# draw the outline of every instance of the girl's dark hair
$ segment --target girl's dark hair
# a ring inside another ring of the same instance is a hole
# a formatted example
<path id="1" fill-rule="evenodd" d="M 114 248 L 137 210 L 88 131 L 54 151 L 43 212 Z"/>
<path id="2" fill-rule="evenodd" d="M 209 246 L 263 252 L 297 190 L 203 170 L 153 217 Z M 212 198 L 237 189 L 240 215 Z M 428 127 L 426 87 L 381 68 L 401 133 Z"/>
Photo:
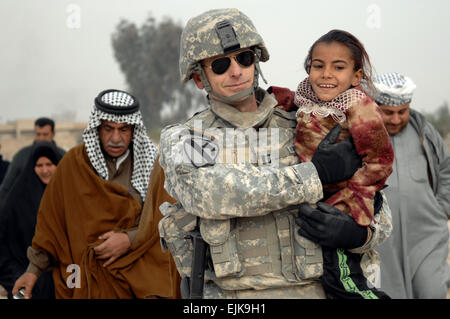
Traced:
<path id="1" fill-rule="evenodd" d="M 326 43 L 337 42 L 342 44 L 346 46 L 350 50 L 352 58 L 354 62 L 354 72 L 362 68 L 363 74 L 363 79 L 366 81 L 369 88 L 373 90 L 372 75 L 372 66 L 368 55 L 363 45 L 355 36 L 350 33 L 346 31 L 334 29 L 322 36 L 317 40 L 314 43 L 310 48 L 307 56 L 304 62 L 304 68 L 309 75 L 312 61 L 312 55 L 313 51 L 317 44 L 322 43 Z"/>

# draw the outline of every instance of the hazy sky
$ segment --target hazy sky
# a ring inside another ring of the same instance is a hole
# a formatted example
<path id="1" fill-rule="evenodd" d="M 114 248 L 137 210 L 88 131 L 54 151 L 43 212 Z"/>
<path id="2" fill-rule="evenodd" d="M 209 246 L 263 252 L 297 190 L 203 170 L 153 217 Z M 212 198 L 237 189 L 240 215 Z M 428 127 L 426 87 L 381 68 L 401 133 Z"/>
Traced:
<path id="1" fill-rule="evenodd" d="M 2 43 L 0 53 L 0 96 L 1 102 L 0 123 L 19 118 L 32 118 L 61 113 L 67 110 L 76 110 L 76 121 L 87 121 L 95 97 L 101 90 L 109 88 L 127 89 L 126 83 L 113 54 L 111 43 L 111 35 L 121 18 L 141 25 L 151 12 L 158 21 L 165 15 L 184 25 L 189 18 L 212 8 L 236 7 L 248 15 L 262 35 L 271 55 L 270 60 L 262 65 L 263 74 L 271 85 L 284 86 L 294 89 L 306 75 L 302 66 L 309 47 L 319 37 L 331 29 L 336 28 L 350 31 L 360 39 L 366 47 L 376 72 L 380 73 L 394 71 L 410 76 L 418 86 L 411 106 L 422 111 L 433 111 L 446 100 L 450 102 L 450 0 L 417 1 L 405 0 L 387 1 L 343 0 L 337 1 L 261 0 L 257 1 L 243 0 L 80 0 L 0 0 L 0 29 Z"/>

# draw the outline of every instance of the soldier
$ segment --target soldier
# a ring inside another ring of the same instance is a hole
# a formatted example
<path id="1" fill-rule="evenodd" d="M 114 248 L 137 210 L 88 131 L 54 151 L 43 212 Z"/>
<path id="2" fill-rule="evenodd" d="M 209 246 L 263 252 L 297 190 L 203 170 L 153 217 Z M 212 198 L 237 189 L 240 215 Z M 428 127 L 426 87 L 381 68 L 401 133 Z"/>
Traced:
<path id="1" fill-rule="evenodd" d="M 164 203 L 160 207 L 164 217 L 158 225 L 163 246 L 169 248 L 184 282 L 190 285 L 190 297 L 220 298 L 326 298 L 320 281 L 323 271 L 321 244 L 331 246 L 342 245 L 363 256 L 363 266 L 378 263 L 372 249 L 387 237 L 391 229 L 389 208 L 385 205 L 369 227 L 358 226 L 351 217 L 323 203 L 316 208 L 306 205 L 300 209 L 303 223 L 308 223 L 308 240 L 303 235 L 296 221 L 300 203 L 315 203 L 323 198 L 322 184 L 339 181 L 352 176 L 361 163 L 350 140 L 334 144 L 340 127 L 334 128 L 319 146 L 311 162 L 300 164 L 293 146 L 296 125 L 295 112 L 287 112 L 275 107 L 277 103 L 275 97 L 258 87 L 259 63 L 269 60 L 269 54 L 261 37 L 248 17 L 236 9 L 219 9 L 206 12 L 189 20 L 181 36 L 180 71 L 183 83 L 193 79 L 198 89 L 205 89 L 208 94 L 209 108 L 195 115 L 183 125 L 177 124 L 163 129 L 160 141 L 160 163 L 165 173 L 165 188 L 178 202 L 174 204 Z M 206 254 L 202 249 L 199 233 L 206 244 Z M 206 261 L 204 275 L 201 271 L 204 257 Z M 189 297 L 183 287 L 183 297 Z"/>

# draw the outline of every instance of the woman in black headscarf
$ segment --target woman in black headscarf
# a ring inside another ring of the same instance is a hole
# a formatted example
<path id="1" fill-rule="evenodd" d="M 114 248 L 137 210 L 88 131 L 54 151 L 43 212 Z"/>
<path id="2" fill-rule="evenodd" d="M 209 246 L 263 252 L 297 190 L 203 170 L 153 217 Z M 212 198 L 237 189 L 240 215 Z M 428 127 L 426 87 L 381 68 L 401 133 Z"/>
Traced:
<path id="1" fill-rule="evenodd" d="M 35 229 L 38 210 L 45 188 L 54 172 L 61 157 L 53 142 L 42 141 L 34 144 L 32 151 L 24 170 L 13 185 L 6 198 L 2 207 L 0 207 L 1 212 L 0 225 L 0 283 L 8 292 L 8 297 L 11 298 L 11 291 L 15 281 L 20 275 L 24 273 L 28 265 L 27 253 L 27 249 L 31 244 Z M 47 271 L 41 275 L 33 290 L 33 298 L 38 299 L 45 299 L 54 298 L 54 289 L 51 271 Z"/>

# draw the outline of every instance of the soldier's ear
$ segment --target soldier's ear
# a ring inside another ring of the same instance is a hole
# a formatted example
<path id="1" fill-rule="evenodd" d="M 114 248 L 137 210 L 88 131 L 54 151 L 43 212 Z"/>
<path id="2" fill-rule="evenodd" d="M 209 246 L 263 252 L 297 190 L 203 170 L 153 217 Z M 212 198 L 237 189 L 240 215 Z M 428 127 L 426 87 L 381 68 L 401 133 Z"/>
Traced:
<path id="1" fill-rule="evenodd" d="M 193 73 L 192 75 L 192 79 L 193 79 L 196 85 L 199 89 L 204 89 L 205 87 L 203 83 L 199 74 L 197 73 Z"/>

